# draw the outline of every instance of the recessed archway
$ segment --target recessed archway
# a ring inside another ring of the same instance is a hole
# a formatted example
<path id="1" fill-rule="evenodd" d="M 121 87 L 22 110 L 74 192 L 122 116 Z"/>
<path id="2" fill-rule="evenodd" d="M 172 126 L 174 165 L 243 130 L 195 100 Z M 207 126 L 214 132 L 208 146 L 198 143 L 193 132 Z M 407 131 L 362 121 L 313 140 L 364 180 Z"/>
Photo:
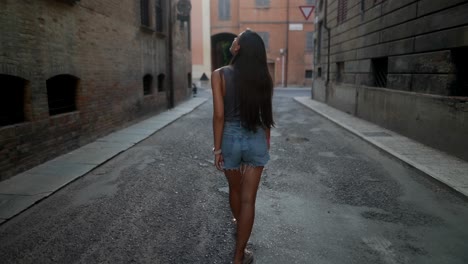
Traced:
<path id="1" fill-rule="evenodd" d="M 232 57 L 231 53 L 230 53 L 229 49 L 236 35 L 231 33 L 219 33 L 211 37 L 211 43 L 212 51 L 211 49 L 212 65 L 212 71 L 220 67 L 227 65 L 230 61 Z"/>

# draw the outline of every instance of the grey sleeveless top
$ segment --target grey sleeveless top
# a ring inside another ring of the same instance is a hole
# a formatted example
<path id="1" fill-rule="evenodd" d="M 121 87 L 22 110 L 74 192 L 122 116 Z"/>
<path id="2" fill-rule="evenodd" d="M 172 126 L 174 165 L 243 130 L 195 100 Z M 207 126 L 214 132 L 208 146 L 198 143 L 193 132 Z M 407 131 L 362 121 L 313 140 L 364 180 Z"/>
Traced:
<path id="1" fill-rule="evenodd" d="M 222 73 L 224 77 L 225 85 L 224 108 L 224 116 L 225 122 L 233 122 L 240 121 L 240 114 L 238 98 L 237 97 L 233 77 L 234 79 L 234 69 L 230 66 L 226 66 L 222 68 Z"/>

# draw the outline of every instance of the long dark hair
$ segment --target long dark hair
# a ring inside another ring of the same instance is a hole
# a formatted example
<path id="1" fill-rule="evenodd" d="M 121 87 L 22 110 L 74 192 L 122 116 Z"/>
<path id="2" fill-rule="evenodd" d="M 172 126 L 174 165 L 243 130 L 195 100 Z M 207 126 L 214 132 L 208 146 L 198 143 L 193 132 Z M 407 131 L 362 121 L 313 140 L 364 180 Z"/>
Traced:
<path id="1" fill-rule="evenodd" d="M 258 126 L 266 128 L 270 128 L 274 126 L 272 110 L 273 82 L 268 70 L 266 52 L 264 42 L 258 34 L 250 30 L 246 30 L 240 36 L 238 40 L 240 47 L 239 51 L 232 59 L 231 64 L 234 70 L 234 83 L 240 103 L 240 117 L 243 127 L 255 132 Z"/>

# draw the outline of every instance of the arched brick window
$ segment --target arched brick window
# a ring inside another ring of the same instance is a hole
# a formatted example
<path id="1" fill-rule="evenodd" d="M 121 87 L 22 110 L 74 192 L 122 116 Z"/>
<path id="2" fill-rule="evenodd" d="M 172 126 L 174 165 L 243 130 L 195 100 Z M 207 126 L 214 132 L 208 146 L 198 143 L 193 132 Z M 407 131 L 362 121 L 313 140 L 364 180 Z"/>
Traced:
<path id="1" fill-rule="evenodd" d="M 16 76 L 0 74 L 0 87 L 1 85 L 0 94 L 0 126 L 4 126 L 24 122 L 25 120 L 25 115 L 24 111 L 25 105 L 24 103 L 25 99 L 26 80 Z"/>
<path id="2" fill-rule="evenodd" d="M 76 97 L 78 81 L 78 78 L 72 75 L 62 74 L 63 75 L 58 75 L 51 78 L 46 81 L 47 87 L 47 91 L 49 110 L 49 115 L 55 115 L 70 112 L 77 110 L 76 105 Z"/>
<path id="3" fill-rule="evenodd" d="M 148 95 L 152 93 L 153 77 L 151 74 L 147 74 L 143 77 L 143 81 L 144 95 Z"/>

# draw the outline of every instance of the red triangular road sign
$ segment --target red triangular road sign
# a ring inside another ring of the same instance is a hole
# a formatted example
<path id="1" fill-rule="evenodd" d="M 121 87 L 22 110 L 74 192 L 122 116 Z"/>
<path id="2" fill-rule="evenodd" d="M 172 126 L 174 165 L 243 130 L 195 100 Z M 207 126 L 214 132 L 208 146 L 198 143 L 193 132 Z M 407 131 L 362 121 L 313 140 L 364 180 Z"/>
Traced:
<path id="1" fill-rule="evenodd" d="M 308 20 L 309 18 L 313 12 L 315 8 L 315 6 L 301 6 L 299 7 L 305 19 Z"/>

